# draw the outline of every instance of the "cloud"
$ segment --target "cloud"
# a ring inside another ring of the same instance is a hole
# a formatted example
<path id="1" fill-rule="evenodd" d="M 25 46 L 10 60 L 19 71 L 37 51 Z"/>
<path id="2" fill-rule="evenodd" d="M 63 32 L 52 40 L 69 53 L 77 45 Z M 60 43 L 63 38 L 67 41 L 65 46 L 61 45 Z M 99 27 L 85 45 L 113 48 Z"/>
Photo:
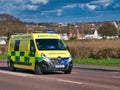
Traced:
<path id="1" fill-rule="evenodd" d="M 23 5 L 23 8 L 26 9 L 31 10 L 35 10 L 33 11 L 37 10 L 38 6 L 34 5 L 26 4 L 28 5 Z"/>
<path id="2" fill-rule="evenodd" d="M 99 0 L 97 1 L 92 1 L 91 4 L 102 5 L 104 8 L 110 5 L 110 3 L 111 5 L 114 0 Z"/>
<path id="3" fill-rule="evenodd" d="M 95 0 L 97 1 L 93 1 L 90 3 L 95 4 L 102 4 L 111 3 L 115 0 Z"/>
<path id="4" fill-rule="evenodd" d="M 114 5 L 113 8 L 120 8 L 120 3 L 118 3 Z"/>
<path id="5" fill-rule="evenodd" d="M 110 5 L 110 3 L 106 3 L 105 5 L 104 3 L 104 7 L 106 7 Z"/>
<path id="6" fill-rule="evenodd" d="M 57 12 L 57 16 L 61 16 L 62 12 L 62 9 L 57 10 L 58 14 Z"/>
<path id="7" fill-rule="evenodd" d="M 79 4 L 79 8 L 83 9 L 85 6 L 85 4 Z"/>
<path id="8" fill-rule="evenodd" d="M 41 11 L 40 15 L 49 15 L 47 14 L 58 12 L 58 10 L 53 9 L 55 10 L 49 10 Z"/>
<path id="9" fill-rule="evenodd" d="M 82 9 L 87 9 L 91 11 L 98 9 L 102 9 L 107 7 L 112 4 L 113 0 L 94 0 L 96 1 L 91 1 L 88 3 L 89 2 L 85 3 L 79 4 L 79 7 Z"/>
<path id="10" fill-rule="evenodd" d="M 13 0 L 13 2 L 18 3 L 24 3 L 29 0 Z"/>
<path id="11" fill-rule="evenodd" d="M 30 1 L 34 4 L 42 3 L 43 4 L 47 4 L 48 2 L 48 0 L 32 0 Z"/>
<path id="12" fill-rule="evenodd" d="M 63 6 L 63 8 L 74 8 L 78 5 L 76 4 L 73 4 L 69 5 Z"/>
<path id="13" fill-rule="evenodd" d="M 97 6 L 95 5 L 86 4 L 87 8 L 92 11 L 95 10 Z"/>
<path id="14" fill-rule="evenodd" d="M 87 9 L 92 11 L 96 9 L 98 7 L 95 5 L 91 5 L 87 3 L 88 4 L 79 4 L 79 7 L 82 9 L 87 8 Z"/>
<path id="15" fill-rule="evenodd" d="M 55 9 L 53 10 L 41 11 L 41 14 L 39 15 L 47 15 L 51 13 L 53 14 L 54 12 L 54 14 L 57 13 L 57 16 L 61 16 L 61 15 L 63 11 L 63 9 Z"/>
<path id="16" fill-rule="evenodd" d="M 54 14 L 55 15 L 56 13 L 57 16 L 61 16 L 63 11 L 63 9 L 55 9 L 51 10 L 41 11 L 40 15 L 44 15 L 45 17 L 45 15 Z"/>

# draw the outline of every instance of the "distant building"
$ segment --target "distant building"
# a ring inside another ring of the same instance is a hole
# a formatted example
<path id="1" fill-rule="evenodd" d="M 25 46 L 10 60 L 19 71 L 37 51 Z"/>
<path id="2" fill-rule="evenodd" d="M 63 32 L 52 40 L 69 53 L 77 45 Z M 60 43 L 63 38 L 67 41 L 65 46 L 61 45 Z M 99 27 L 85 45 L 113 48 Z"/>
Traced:
<path id="1" fill-rule="evenodd" d="M 63 34 L 59 34 L 62 40 L 69 40 L 67 33 L 61 33 Z"/>
<path id="2" fill-rule="evenodd" d="M 118 28 L 118 26 L 116 22 L 114 21 L 112 22 L 115 27 Z"/>
<path id="3" fill-rule="evenodd" d="M 6 44 L 5 40 L 0 40 L 0 45 L 6 45 Z"/>
<path id="4" fill-rule="evenodd" d="M 97 30 L 96 28 L 93 34 L 89 34 L 85 35 L 85 39 L 102 39 L 101 35 L 100 37 Z"/>
<path id="5" fill-rule="evenodd" d="M 69 24 L 65 23 L 59 23 L 60 26 L 68 27 L 66 26 Z"/>
<path id="6" fill-rule="evenodd" d="M 6 43 L 7 37 L 5 36 L 1 36 L 0 39 L 0 45 L 4 45 L 8 43 Z"/>

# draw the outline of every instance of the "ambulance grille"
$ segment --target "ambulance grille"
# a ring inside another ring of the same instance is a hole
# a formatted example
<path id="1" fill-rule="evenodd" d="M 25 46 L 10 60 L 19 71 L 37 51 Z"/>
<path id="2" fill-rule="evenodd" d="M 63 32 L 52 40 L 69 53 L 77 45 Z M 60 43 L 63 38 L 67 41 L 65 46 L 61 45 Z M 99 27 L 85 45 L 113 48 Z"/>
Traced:
<path id="1" fill-rule="evenodd" d="M 56 58 L 52 58 L 54 59 L 50 59 L 52 63 L 52 64 L 57 65 L 61 64 L 60 63 L 58 59 Z"/>
<path id="2" fill-rule="evenodd" d="M 53 58 L 51 59 L 50 59 L 53 65 L 60 65 L 62 60 L 63 62 L 64 60 L 64 64 L 66 64 L 68 59 L 69 58 L 61 58 L 61 60 L 60 60 L 57 58 Z"/>

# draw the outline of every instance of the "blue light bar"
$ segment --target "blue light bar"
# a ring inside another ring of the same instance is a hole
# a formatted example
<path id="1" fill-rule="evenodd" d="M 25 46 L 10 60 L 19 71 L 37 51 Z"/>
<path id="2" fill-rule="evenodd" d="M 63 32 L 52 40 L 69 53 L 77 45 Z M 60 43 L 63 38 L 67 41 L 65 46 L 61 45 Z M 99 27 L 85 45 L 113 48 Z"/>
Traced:
<path id="1" fill-rule="evenodd" d="M 55 30 L 46 30 L 46 33 L 56 33 Z"/>

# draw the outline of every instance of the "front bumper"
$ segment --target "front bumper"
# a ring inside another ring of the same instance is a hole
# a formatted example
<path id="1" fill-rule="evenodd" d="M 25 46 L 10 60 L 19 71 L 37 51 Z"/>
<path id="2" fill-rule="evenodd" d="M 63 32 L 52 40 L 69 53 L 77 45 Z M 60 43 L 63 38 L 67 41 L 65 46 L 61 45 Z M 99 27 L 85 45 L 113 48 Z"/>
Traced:
<path id="1" fill-rule="evenodd" d="M 52 64 L 47 64 L 46 62 L 42 61 L 40 65 L 43 72 L 46 71 L 44 72 L 53 71 L 66 71 L 70 69 L 72 69 L 73 65 L 72 61 L 66 64 L 54 64 L 50 63 Z"/>

